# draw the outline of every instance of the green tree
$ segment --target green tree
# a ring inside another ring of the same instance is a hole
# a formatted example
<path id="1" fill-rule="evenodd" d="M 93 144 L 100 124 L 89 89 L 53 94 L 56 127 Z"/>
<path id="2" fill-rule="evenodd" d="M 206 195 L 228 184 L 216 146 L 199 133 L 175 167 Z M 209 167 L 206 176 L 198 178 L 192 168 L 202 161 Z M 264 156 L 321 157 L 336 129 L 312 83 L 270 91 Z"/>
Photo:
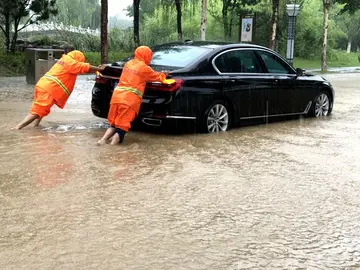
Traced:
<path id="1" fill-rule="evenodd" d="M 206 40 L 206 30 L 207 12 L 207 0 L 201 0 L 201 13 L 200 28 L 200 32 L 201 40 Z"/>
<path id="2" fill-rule="evenodd" d="M 185 4 L 192 6 L 194 9 L 194 5 L 198 3 L 198 0 L 182 0 L 184 1 L 179 0 L 175 0 L 175 4 L 177 16 L 177 27 L 178 37 L 178 41 L 182 41 L 183 37 L 182 19 L 182 15 L 183 11 L 182 8 L 183 8 Z"/>
<path id="3" fill-rule="evenodd" d="M 108 59 L 108 0 L 101 0 L 101 21 L 100 25 L 101 29 L 101 62 L 102 64 L 107 63 Z"/>
<path id="4" fill-rule="evenodd" d="M 178 40 L 181 41 L 182 41 L 182 14 L 181 1 L 179 0 L 175 0 L 175 4 L 177 13 L 177 24 Z"/>
<path id="5" fill-rule="evenodd" d="M 356 11 L 360 9 L 360 1 L 358 0 L 336 0 L 336 2 L 340 4 L 344 4 L 343 9 L 342 7 L 342 12 L 349 12 L 350 14 L 354 14 Z"/>
<path id="6" fill-rule="evenodd" d="M 51 20 L 53 20 L 58 23 L 62 23 L 66 26 L 72 25 L 75 26 L 80 26 L 86 28 L 88 27 L 92 29 L 97 29 L 100 27 L 101 13 L 101 7 L 98 0 L 57 0 L 56 5 L 59 13 L 55 16 L 51 16 Z"/>
<path id="7" fill-rule="evenodd" d="M 325 72 L 327 69 L 327 39 L 329 23 L 329 17 L 330 9 L 333 3 L 332 0 L 327 0 L 323 0 L 323 13 L 324 11 L 323 20 L 323 25 L 322 46 L 321 67 L 322 72 Z M 351 14 L 353 14 L 358 10 L 360 9 L 360 1 L 358 0 L 333 0 L 333 1 L 338 3 L 340 4 L 344 4 L 343 8 L 341 9 L 341 13 L 348 12 Z"/>
<path id="8" fill-rule="evenodd" d="M 225 40 L 232 40 L 233 26 L 238 25 L 238 20 L 237 19 L 240 15 L 252 12 L 252 7 L 261 2 L 261 0 L 222 0 L 220 1 L 214 0 L 210 2 L 210 8 L 209 12 L 214 19 L 222 22 L 223 30 L 223 35 Z M 221 15 L 217 14 L 219 9 L 221 9 Z"/>
<path id="9" fill-rule="evenodd" d="M 232 33 L 231 29 L 233 21 L 234 14 L 233 14 L 236 7 L 237 1 L 238 0 L 222 0 L 222 18 L 224 30 L 224 37 L 226 40 L 231 39 L 231 35 Z M 230 16 L 229 14 L 230 12 Z"/>
<path id="10" fill-rule="evenodd" d="M 97 4 L 95 7 L 95 8 L 92 13 L 91 18 L 90 28 L 93 29 L 98 29 L 100 27 L 101 15 L 101 6 Z"/>
<path id="11" fill-rule="evenodd" d="M 323 14 L 324 12 L 323 19 L 323 25 L 322 44 L 321 64 L 321 71 L 324 72 L 327 70 L 327 41 L 329 22 L 329 15 L 330 9 L 332 2 L 331 0 L 323 0 Z"/>
<path id="12" fill-rule="evenodd" d="M 146 16 L 153 16 L 156 9 L 162 8 L 165 12 L 165 16 L 168 16 L 175 8 L 177 16 L 176 19 L 177 24 L 178 40 L 181 41 L 183 36 L 182 29 L 182 18 L 183 8 L 190 6 L 195 9 L 195 6 L 198 2 L 198 0 L 143 0 L 139 5 L 139 10 L 141 11 L 139 15 L 139 20 L 140 22 L 144 20 Z M 128 16 L 134 16 L 134 30 L 135 26 L 136 19 L 135 21 L 134 5 L 127 8 Z"/>
<path id="13" fill-rule="evenodd" d="M 269 48 L 273 50 L 275 49 L 275 44 L 277 31 L 277 27 L 279 14 L 279 10 L 280 0 L 272 0 L 272 11 L 270 27 L 269 36 Z"/>
<path id="14" fill-rule="evenodd" d="M 141 10 L 140 14 L 139 15 L 139 22 L 142 23 L 145 19 L 146 16 L 150 16 L 150 17 L 154 16 L 155 11 L 160 5 L 161 7 L 161 0 L 142 0 L 139 5 L 139 10 Z M 126 8 L 127 14 L 127 16 L 132 17 L 134 16 L 134 9 L 133 5 L 131 5 Z"/>
<path id="15" fill-rule="evenodd" d="M 133 21 L 134 29 L 134 43 L 137 48 L 140 44 L 139 23 L 140 5 L 140 0 L 133 0 L 133 11 L 134 17 Z"/>
<path id="16" fill-rule="evenodd" d="M 56 15 L 57 11 L 55 4 L 57 0 L 1 0 L 0 5 L 0 30 L 4 33 L 6 46 L 6 50 L 13 52 L 15 51 L 15 47 L 19 32 L 30 25 L 38 22 L 47 20 L 51 14 Z M 20 22 L 25 21 L 21 27 Z"/>
<path id="17" fill-rule="evenodd" d="M 339 43 L 339 47 L 346 48 L 348 54 L 349 53 L 351 52 L 352 48 L 356 48 L 359 44 L 360 37 L 360 33 L 358 29 L 360 28 L 360 11 L 355 12 L 354 14 L 350 14 L 350 13 L 346 11 L 347 12 L 342 12 L 336 16 L 336 20 L 339 27 L 344 33 L 346 40 L 345 39 L 346 45 L 340 44 Z M 340 42 L 341 44 L 341 39 Z"/>

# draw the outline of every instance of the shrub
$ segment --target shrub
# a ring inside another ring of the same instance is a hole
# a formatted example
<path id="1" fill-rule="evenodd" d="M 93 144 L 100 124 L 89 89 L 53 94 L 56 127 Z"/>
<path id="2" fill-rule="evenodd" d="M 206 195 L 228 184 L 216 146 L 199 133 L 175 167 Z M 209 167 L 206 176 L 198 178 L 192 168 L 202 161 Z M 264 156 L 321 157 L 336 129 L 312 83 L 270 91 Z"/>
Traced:
<path id="1" fill-rule="evenodd" d="M 338 67 L 353 66 L 359 66 L 358 54 L 356 53 L 346 53 L 345 51 L 341 51 L 332 49 L 329 49 L 327 53 L 327 59 L 328 65 L 333 66 L 334 64 Z"/>
<path id="2" fill-rule="evenodd" d="M 131 55 L 132 55 L 132 53 L 122 52 L 115 52 L 113 51 L 108 53 L 108 62 L 111 63 L 122 60 Z M 100 65 L 101 61 L 101 56 L 99 52 L 85 52 L 86 61 L 92 64 L 93 65 Z"/>
<path id="3" fill-rule="evenodd" d="M 25 76 L 26 72 L 25 59 L 25 53 L 21 52 L 13 54 L 1 53 L 0 51 L 0 76 Z M 122 60 L 131 55 L 133 53 L 121 52 L 109 52 L 108 59 L 109 57 L 109 63 L 111 63 Z M 87 61 L 93 65 L 100 65 L 101 61 L 100 60 L 100 52 L 84 52 Z"/>
<path id="4" fill-rule="evenodd" d="M 23 53 L 8 54 L 4 53 L 0 53 L 0 75 L 3 76 L 21 76 L 25 75 L 26 70 L 25 69 L 25 54 Z"/>

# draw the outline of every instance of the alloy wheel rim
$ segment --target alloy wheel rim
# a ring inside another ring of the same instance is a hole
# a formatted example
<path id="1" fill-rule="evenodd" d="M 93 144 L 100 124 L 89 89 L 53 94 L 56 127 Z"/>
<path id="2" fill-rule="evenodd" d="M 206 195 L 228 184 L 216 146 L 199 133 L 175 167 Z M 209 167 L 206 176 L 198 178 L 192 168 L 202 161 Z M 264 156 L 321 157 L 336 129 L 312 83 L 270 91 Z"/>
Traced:
<path id="1" fill-rule="evenodd" d="M 325 94 L 323 93 L 321 94 L 320 94 L 316 100 L 315 105 L 315 115 L 316 117 L 327 116 L 329 111 L 330 103 L 329 97 Z"/>
<path id="2" fill-rule="evenodd" d="M 207 121 L 207 125 L 208 131 L 212 133 L 215 132 L 226 131 L 228 127 L 229 123 L 229 117 L 228 112 L 225 106 L 221 104 L 215 104 L 217 105 L 213 106 L 208 114 Z"/>

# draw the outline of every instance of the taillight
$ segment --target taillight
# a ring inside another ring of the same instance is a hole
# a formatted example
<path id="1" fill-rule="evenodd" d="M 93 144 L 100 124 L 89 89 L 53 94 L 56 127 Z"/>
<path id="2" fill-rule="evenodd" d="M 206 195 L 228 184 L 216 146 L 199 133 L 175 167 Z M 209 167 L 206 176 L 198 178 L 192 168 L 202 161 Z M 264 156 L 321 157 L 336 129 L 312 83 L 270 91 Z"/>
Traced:
<path id="1" fill-rule="evenodd" d="M 105 75 L 101 74 L 98 70 L 96 73 L 96 82 L 99 83 L 106 83 L 110 80 L 109 79 L 115 80 L 119 80 L 119 78 L 117 77 Z"/>
<path id="2" fill-rule="evenodd" d="M 151 89 L 163 91 L 173 92 L 179 89 L 184 82 L 183 80 L 179 79 L 169 79 L 163 82 L 157 82 L 147 83 L 146 87 L 147 89 Z"/>
<path id="3" fill-rule="evenodd" d="M 96 77 L 95 79 L 96 83 L 100 83 L 104 84 L 107 83 L 108 79 L 102 76 L 103 75 L 99 72 L 96 72 Z"/>

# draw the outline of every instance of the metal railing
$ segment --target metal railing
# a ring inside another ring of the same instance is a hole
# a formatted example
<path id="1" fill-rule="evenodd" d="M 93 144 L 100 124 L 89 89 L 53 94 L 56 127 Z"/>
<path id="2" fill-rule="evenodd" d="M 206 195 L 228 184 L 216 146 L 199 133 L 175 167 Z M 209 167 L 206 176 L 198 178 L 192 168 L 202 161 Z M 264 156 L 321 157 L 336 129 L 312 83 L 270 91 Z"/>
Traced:
<path id="1" fill-rule="evenodd" d="M 47 23 L 37 24 L 32 24 L 21 30 L 21 32 L 25 33 L 28 32 L 33 32 L 54 31 L 64 31 L 91 35 L 98 36 L 101 34 L 100 33 L 99 29 L 94 30 L 89 28 L 83 28 L 80 26 L 78 27 L 70 25 L 71 26 L 62 24 L 64 23 L 57 24 L 59 23 L 49 22 L 45 22 Z M 19 29 L 23 27 L 23 25 L 19 25 Z"/>

